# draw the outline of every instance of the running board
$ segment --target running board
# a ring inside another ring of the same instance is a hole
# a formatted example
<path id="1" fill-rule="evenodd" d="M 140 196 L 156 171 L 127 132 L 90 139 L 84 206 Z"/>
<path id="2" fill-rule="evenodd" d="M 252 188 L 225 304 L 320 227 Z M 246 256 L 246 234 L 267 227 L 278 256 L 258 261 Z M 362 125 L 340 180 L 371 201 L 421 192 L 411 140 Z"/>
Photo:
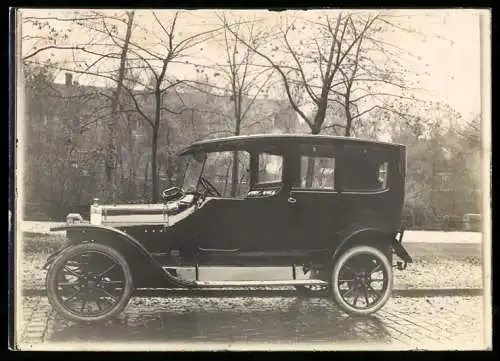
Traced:
<path id="1" fill-rule="evenodd" d="M 259 281 L 194 281 L 194 286 L 202 288 L 230 287 L 272 287 L 281 286 L 320 285 L 328 285 L 328 283 L 324 281 L 320 280 L 308 279 L 303 280 L 281 280 Z"/>

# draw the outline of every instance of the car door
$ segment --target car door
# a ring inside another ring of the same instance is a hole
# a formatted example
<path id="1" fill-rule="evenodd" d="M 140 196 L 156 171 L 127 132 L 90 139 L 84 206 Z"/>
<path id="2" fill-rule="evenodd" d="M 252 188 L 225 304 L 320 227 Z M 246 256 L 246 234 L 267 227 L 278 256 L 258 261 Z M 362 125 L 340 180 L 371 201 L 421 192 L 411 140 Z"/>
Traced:
<path id="1" fill-rule="evenodd" d="M 217 197 L 210 200 L 203 207 L 198 210 L 199 214 L 204 214 L 198 239 L 198 250 L 206 262 L 226 264 L 232 262 L 238 262 L 242 264 L 262 263 L 269 256 L 269 252 L 276 252 L 287 246 L 285 241 L 287 222 L 286 212 L 288 192 L 284 191 L 283 178 L 284 156 L 262 152 L 253 156 L 252 169 L 254 169 L 250 189 L 239 197 Z"/>
<path id="2" fill-rule="evenodd" d="M 337 190 L 337 183 L 338 175 L 336 171 L 337 161 L 335 149 L 331 146 L 302 145 L 295 156 L 295 166 L 293 186 L 291 187 L 288 202 L 287 213 L 289 220 L 288 238 L 290 247 L 305 250 L 318 250 L 330 248 L 335 239 L 336 232 L 340 229 L 345 220 L 345 215 L 341 207 L 342 197 Z"/>

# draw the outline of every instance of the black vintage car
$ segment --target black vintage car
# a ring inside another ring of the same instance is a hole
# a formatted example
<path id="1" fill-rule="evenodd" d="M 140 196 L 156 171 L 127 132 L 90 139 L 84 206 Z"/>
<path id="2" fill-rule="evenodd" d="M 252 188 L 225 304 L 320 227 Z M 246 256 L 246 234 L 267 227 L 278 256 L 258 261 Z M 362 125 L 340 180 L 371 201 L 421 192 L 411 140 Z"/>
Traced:
<path id="1" fill-rule="evenodd" d="M 46 285 L 51 305 L 64 316 L 74 321 L 103 321 L 123 311 L 135 289 L 147 289 L 293 286 L 300 292 L 320 292 L 332 297 L 341 309 L 352 315 L 366 315 L 378 311 L 390 298 L 393 282 L 393 267 L 404 269 L 411 258 L 401 244 L 404 231 L 401 227 L 402 209 L 404 200 L 406 158 L 404 145 L 340 137 L 313 135 L 253 135 L 232 137 L 196 142 L 181 152 L 184 168 L 179 186 L 163 190 L 161 204 L 101 205 L 96 199 L 91 208 L 89 221 L 84 220 L 51 230 L 66 231 L 67 239 L 59 251 L 49 257 Z M 211 267 L 278 267 L 290 269 L 290 276 L 271 280 L 258 279 L 245 281 L 200 279 L 200 273 Z M 400 259 L 393 265 L 394 254 Z"/>

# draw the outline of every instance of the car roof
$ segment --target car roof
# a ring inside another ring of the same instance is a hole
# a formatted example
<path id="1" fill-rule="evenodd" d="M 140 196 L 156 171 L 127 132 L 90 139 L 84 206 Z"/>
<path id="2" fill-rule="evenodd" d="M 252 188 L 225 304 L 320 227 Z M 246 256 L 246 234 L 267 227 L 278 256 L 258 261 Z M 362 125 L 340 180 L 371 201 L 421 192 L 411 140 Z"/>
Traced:
<path id="1" fill-rule="evenodd" d="M 302 144 L 331 144 L 335 143 L 350 144 L 357 144 L 376 145 L 385 148 L 406 148 L 401 144 L 341 136 L 302 134 L 255 134 L 253 135 L 244 135 L 202 140 L 195 142 L 182 150 L 179 154 L 182 155 L 198 152 L 207 152 L 256 149 L 284 145 L 286 146 Z"/>

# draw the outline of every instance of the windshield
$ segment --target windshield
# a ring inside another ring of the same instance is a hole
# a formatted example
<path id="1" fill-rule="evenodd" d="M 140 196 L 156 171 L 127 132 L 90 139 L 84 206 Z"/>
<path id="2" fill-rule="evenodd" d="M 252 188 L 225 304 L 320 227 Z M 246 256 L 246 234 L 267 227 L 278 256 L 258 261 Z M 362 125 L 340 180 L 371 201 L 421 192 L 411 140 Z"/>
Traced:
<path id="1" fill-rule="evenodd" d="M 202 171 L 205 158 L 205 153 L 198 153 L 196 154 L 192 154 L 187 156 L 185 167 L 184 177 L 182 185 L 182 189 L 186 192 L 192 192 L 196 191 L 198 182 Z"/>

